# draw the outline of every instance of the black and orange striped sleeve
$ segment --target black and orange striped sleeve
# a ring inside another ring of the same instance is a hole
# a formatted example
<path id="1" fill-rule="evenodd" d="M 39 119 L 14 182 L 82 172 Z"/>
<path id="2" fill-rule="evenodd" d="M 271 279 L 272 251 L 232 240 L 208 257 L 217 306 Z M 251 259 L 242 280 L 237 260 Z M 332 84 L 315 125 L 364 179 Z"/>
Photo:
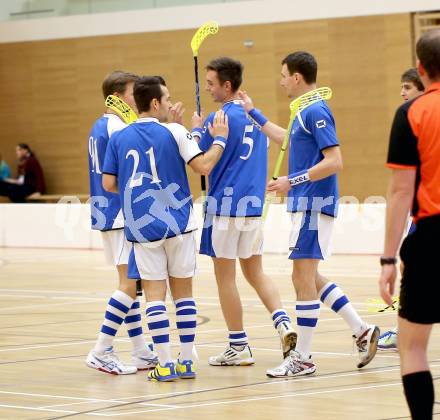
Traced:
<path id="1" fill-rule="evenodd" d="M 391 130 L 388 152 L 387 162 L 387 166 L 393 169 L 405 169 L 416 168 L 419 164 L 419 155 L 417 145 L 417 138 L 413 132 L 408 119 L 408 111 L 413 102 L 414 101 L 409 101 L 398 108 L 395 115 Z"/>

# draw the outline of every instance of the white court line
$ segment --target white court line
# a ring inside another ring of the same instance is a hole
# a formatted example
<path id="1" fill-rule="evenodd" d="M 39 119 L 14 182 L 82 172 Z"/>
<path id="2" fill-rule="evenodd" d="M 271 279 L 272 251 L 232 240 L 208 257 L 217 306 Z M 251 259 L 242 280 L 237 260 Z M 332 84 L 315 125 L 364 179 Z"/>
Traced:
<path id="1" fill-rule="evenodd" d="M 148 410 L 126 412 L 122 413 L 86 413 L 92 415 L 109 417 L 118 416 L 124 416 L 138 414 L 166 411 L 179 410 L 185 410 L 195 408 L 234 404 L 241 403 L 261 401 L 288 398 L 312 396 L 326 394 L 364 390 L 397 386 L 401 386 L 401 381 L 377 385 L 363 386 L 348 388 L 306 392 L 297 391 L 297 392 L 288 394 L 264 397 L 257 397 L 234 400 L 221 401 L 179 406 L 176 408 L 164 408 Z"/>
<path id="2" fill-rule="evenodd" d="M 62 347 L 80 345 L 94 343 L 97 341 L 95 340 L 88 340 L 84 341 L 75 342 L 67 343 L 62 343 L 42 345 L 31 346 L 23 347 L 13 347 L 2 349 L 0 349 L 0 352 L 5 352 L 22 351 L 40 349 L 45 348 Z M 225 329 L 205 330 L 201 330 L 197 332 L 198 335 L 202 334 L 219 332 L 223 332 L 226 330 Z M 388 315 L 396 315 L 392 312 L 383 312 L 385 313 L 367 315 L 362 318 L 369 318 Z M 273 324 L 261 324 L 263 325 L 252 326 L 248 326 L 247 329 L 255 329 L 260 328 L 273 327 Z M 341 318 L 329 318 L 320 320 L 319 321 L 320 324 L 326 322 L 341 321 Z M 120 342 L 127 342 L 130 340 L 127 338 L 120 338 L 113 341 Z M 173 342 L 172 346 L 178 346 L 179 344 Z"/>
<path id="3" fill-rule="evenodd" d="M 100 402 L 107 403 L 126 403 L 126 399 L 148 398 L 167 396 L 173 396 L 186 393 L 189 391 L 181 391 L 169 393 L 152 394 L 148 395 L 125 397 L 121 399 L 105 399 L 82 397 L 77 397 L 61 395 L 30 393 L 21 392 L 5 391 L 0 390 L 0 394 L 12 395 L 27 396 L 38 398 L 47 398 L 69 400 L 79 401 L 81 402 L 70 403 L 71 405 L 76 404 L 80 404 Z M 145 402 L 144 404 L 153 405 L 174 407 L 173 405 L 163 404 L 154 404 Z M 55 407 L 53 406 L 43 406 L 38 408 Z M 69 405 L 69 404 L 63 404 L 64 405 Z"/>
<path id="4" fill-rule="evenodd" d="M 103 402 L 114 401 L 112 400 L 100 399 L 92 398 L 80 397 L 66 396 L 49 394 L 27 393 L 22 392 L 2 391 L 0 389 L 0 394 L 28 396 L 35 397 L 49 398 L 73 400 L 80 400 L 86 402 L 92 402 L 96 401 Z M 116 402 L 122 402 L 124 401 L 114 400 Z"/>
<path id="5" fill-rule="evenodd" d="M 60 404 L 41 406 L 37 408 L 42 409 L 58 407 L 63 407 L 75 405 L 89 404 L 100 403 L 98 402 L 115 403 L 126 404 L 127 402 L 126 401 L 112 400 L 98 400 L 96 401 L 85 401 L 73 403 Z M 167 404 L 160 404 L 150 403 L 144 402 L 146 403 L 139 403 L 138 405 L 151 407 L 170 408 L 176 408 L 179 406 Z"/>
<path id="6" fill-rule="evenodd" d="M 21 293 L 25 292 L 28 293 L 34 293 L 43 297 L 47 297 L 47 295 L 53 294 L 62 295 L 58 297 L 75 298 L 73 297 L 80 298 L 83 296 L 86 296 L 92 299 L 98 299 L 102 297 L 106 297 L 108 294 L 103 292 L 95 297 L 92 298 L 89 296 L 90 292 L 86 291 L 82 292 L 78 291 L 74 292 L 70 291 L 54 290 L 28 289 L 18 289 L 0 288 L 0 293 L 7 292 L 17 293 L 17 296 L 22 297 Z M 195 299 L 206 300 L 214 300 L 219 301 L 218 296 L 195 296 Z M 243 301 L 258 302 L 262 301 L 257 297 L 244 297 L 240 299 Z M 297 300 L 291 299 L 283 299 L 283 302 L 290 304 L 295 304 Z M 365 302 L 355 302 L 351 301 L 352 305 L 353 304 L 365 305 Z M 11 296 L 9 293 L 5 296 Z M 292 291 L 293 294 L 293 288 Z"/>
<path id="7" fill-rule="evenodd" d="M 26 305 L 18 306 L 14 307 L 0 308 L 0 311 L 3 312 L 13 310 L 19 310 L 24 309 L 26 310 L 36 308 L 45 308 L 49 306 L 51 307 L 58 306 L 81 304 L 92 303 L 96 301 L 96 299 L 90 298 L 89 298 L 85 300 L 76 300 L 72 302 L 52 303 L 47 303 L 35 305 Z M 69 299 L 63 298 L 64 300 L 68 300 Z M 86 298 L 82 298 L 80 299 L 84 299 Z"/>
<path id="8" fill-rule="evenodd" d="M 99 416 L 104 416 L 108 417 L 126 415 L 147 413 L 196 408 L 209 406 L 233 404 L 252 401 L 261 401 L 282 398 L 308 396 L 323 394 L 361 390 L 395 386 L 401 386 L 401 381 L 400 379 L 396 382 L 391 382 L 386 384 L 376 385 L 370 385 L 332 390 L 304 392 L 298 391 L 293 393 L 267 397 L 256 397 L 237 400 L 230 400 L 189 405 L 182 405 L 177 408 L 164 408 L 153 410 L 136 411 L 120 413 L 87 413 Z M 400 371 L 400 367 L 369 371 L 362 374 L 362 371 L 343 374 L 327 375 L 328 376 L 306 377 L 300 378 L 290 381 L 294 383 L 306 381 L 314 381 L 339 378 L 358 375 L 366 375 L 370 374 L 377 375 L 378 373 L 382 373 L 394 371 Z M 255 385 L 261 386 L 281 384 L 286 384 L 286 380 L 284 379 L 283 379 Z M 440 364 L 430 365 L 431 368 L 440 367 Z M 219 389 L 219 391 L 224 391 L 223 389 Z M 210 391 L 209 390 L 200 390 L 203 391 Z M 194 391 L 195 393 L 199 391 Z"/>
<path id="9" fill-rule="evenodd" d="M 298 378 L 294 380 L 290 381 L 290 383 L 298 383 L 306 381 L 311 381 L 315 382 L 330 379 L 337 379 L 347 377 L 364 375 L 376 375 L 382 373 L 399 371 L 401 367 L 391 368 L 377 369 L 373 371 L 358 371 L 349 373 L 335 374 L 323 376 L 314 376 Z M 191 395 L 203 392 L 216 391 L 226 391 L 222 388 L 206 388 L 189 391 L 191 392 L 186 391 L 134 396 L 119 399 L 118 402 L 127 403 L 133 399 L 149 399 L 159 397 L 171 397 L 178 396 L 181 394 Z M 36 397 L 54 398 L 62 399 L 83 400 L 86 402 L 94 399 L 66 396 L 42 394 L 29 393 L 5 391 L 0 391 L 0 394 L 20 395 Z M 287 383 L 285 379 L 279 379 L 257 384 L 243 384 L 244 389 L 246 385 L 253 386 L 261 386 L 284 385 Z M 107 416 L 115 416 L 133 414 L 133 413 L 114 414 L 94 413 L 86 413 L 90 415 Z M 135 412 L 138 413 L 142 413 L 156 411 L 170 410 L 174 408 L 163 408 L 155 410 L 150 410 Z M 430 367 L 433 368 L 440 367 L 440 364 L 431 364 Z M 183 406 L 179 406 L 175 405 L 176 409 L 186 408 Z M 110 402 L 113 400 L 99 400 L 103 402 Z M 144 404 L 149 402 L 143 403 L 132 402 L 134 404 Z M 25 408 L 34 409 L 29 407 L 22 407 L 20 408 L 27 409 Z M 231 404 L 237 401 L 230 401 Z"/>
<path id="10" fill-rule="evenodd" d="M 63 407 L 76 405 L 91 404 L 103 402 L 114 403 L 125 403 L 125 401 L 113 400 L 91 400 L 93 401 L 88 401 L 72 402 L 63 404 L 59 404 L 40 406 L 37 408 L 42 409 L 43 409 L 59 407 Z"/>
<path id="11" fill-rule="evenodd" d="M 41 307 L 45 308 L 49 306 L 53 307 L 56 306 L 60 306 L 78 304 L 88 304 L 98 302 L 102 302 L 108 298 L 108 296 L 104 296 L 101 298 L 87 298 L 87 300 L 80 300 L 84 297 L 54 297 L 31 295 L 20 296 L 16 295 L 0 295 L 6 297 L 20 297 L 20 299 L 26 298 L 49 299 L 54 299 L 67 301 L 74 300 L 74 302 L 62 303 L 51 303 L 34 305 L 28 306 L 28 305 L 13 307 L 0 308 L 0 311 L 5 312 L 12 310 L 37 308 Z M 201 299 L 196 298 L 197 306 L 212 306 L 218 308 L 220 304 L 216 302 L 205 302 Z M 242 308 L 266 308 L 263 304 L 259 303 L 257 304 L 253 303 L 247 304 L 246 303 L 242 304 Z M 321 307 L 321 312 L 332 312 L 331 308 Z M 366 309 L 362 309 L 356 308 L 357 312 L 370 312 Z M 379 305 L 373 305 L 379 308 L 386 306 L 384 305 L 377 304 Z M 356 304 L 352 302 L 352 304 Z"/>
<path id="12" fill-rule="evenodd" d="M 81 303 L 85 303 L 100 302 L 104 299 L 108 298 L 108 294 L 104 293 L 91 298 L 88 292 L 70 292 L 53 290 L 17 289 L 0 289 L 0 296 L 9 297 L 30 298 L 53 299 L 62 299 L 67 300 L 72 299 L 74 300 L 87 298 L 84 302 L 74 302 L 68 304 Z M 194 296 L 198 304 L 209 306 L 218 306 L 219 304 L 218 296 Z M 362 308 L 364 306 L 380 308 L 385 307 L 385 303 L 381 304 L 381 303 L 374 304 L 365 302 L 357 302 L 351 301 L 352 305 L 356 306 L 358 311 L 368 311 Z M 58 303 L 56 304 L 44 304 L 29 306 L 24 306 L 4 308 L 0 308 L 0 311 L 5 311 L 17 309 L 25 309 L 39 307 L 44 307 L 48 305 L 55 306 L 59 306 L 63 304 Z M 257 307 L 264 307 L 259 298 L 241 298 L 242 302 L 254 302 L 257 304 L 251 305 L 243 305 L 244 307 L 248 307 L 252 306 Z M 284 299 L 283 302 L 285 306 L 294 305 L 297 300 L 288 300 Z M 320 311 L 331 311 L 331 309 L 323 306 Z M 34 295 L 23 295 L 22 292 L 37 293 Z M 215 300 L 215 303 L 204 302 L 207 300 Z M 76 294 L 78 296 L 72 296 L 72 294 Z"/>
<path id="13" fill-rule="evenodd" d="M 7 408 L 12 408 L 25 410 L 40 411 L 47 411 L 61 413 L 67 413 L 72 414 L 77 413 L 79 412 L 73 411 L 62 410 L 50 409 L 43 409 L 35 407 L 23 406 L 10 405 L 4 404 L 0 404 L 0 407 Z"/>
<path id="14" fill-rule="evenodd" d="M 357 353 L 352 353 L 330 352 L 315 352 L 314 350 L 313 355 L 336 356 L 340 357 L 353 356 L 357 356 Z M 280 353 L 280 349 L 274 349 L 264 348 L 252 346 L 252 351 L 264 351 Z M 210 348 L 224 348 L 224 345 L 204 344 L 197 344 L 197 347 Z M 399 357 L 398 355 L 386 354 L 380 354 L 376 353 L 375 358 L 379 357 L 380 358 L 391 358 L 398 359 Z"/>

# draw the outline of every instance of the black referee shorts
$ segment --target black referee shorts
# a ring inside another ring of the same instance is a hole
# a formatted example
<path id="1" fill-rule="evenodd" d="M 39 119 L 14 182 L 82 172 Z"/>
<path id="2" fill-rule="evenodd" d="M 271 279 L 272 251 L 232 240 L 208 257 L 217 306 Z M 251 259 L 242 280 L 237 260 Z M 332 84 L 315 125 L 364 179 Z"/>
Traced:
<path id="1" fill-rule="evenodd" d="M 401 284 L 399 310 L 399 316 L 411 322 L 423 324 L 427 324 L 440 323 L 440 215 L 420 219 L 417 223 L 415 232 L 407 236 L 402 245 L 400 252 L 400 256 L 404 265 L 404 270 Z"/>

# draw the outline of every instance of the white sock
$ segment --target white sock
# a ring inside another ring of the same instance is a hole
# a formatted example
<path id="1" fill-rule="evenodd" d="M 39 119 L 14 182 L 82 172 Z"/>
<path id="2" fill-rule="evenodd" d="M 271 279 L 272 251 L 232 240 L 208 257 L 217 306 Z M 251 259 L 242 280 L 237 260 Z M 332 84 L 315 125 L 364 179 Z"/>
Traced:
<path id="1" fill-rule="evenodd" d="M 114 338 L 119 328 L 126 316 L 133 303 L 133 299 L 122 291 L 116 290 L 111 297 L 107 305 L 104 320 L 96 343 L 94 349 L 95 352 L 102 353 L 108 348 L 112 346 Z"/>
<path id="2" fill-rule="evenodd" d="M 176 309 L 176 325 L 178 330 L 181 346 L 179 359 L 180 361 L 193 359 L 193 351 L 195 336 L 197 311 L 194 298 L 190 297 L 186 298 L 182 298 L 175 301 Z"/>
<path id="3" fill-rule="evenodd" d="M 309 359 L 311 355 L 313 333 L 318 321 L 320 310 L 320 304 L 319 300 L 315 300 L 311 301 L 297 301 L 295 310 L 297 318 L 297 330 L 298 336 L 296 350 L 301 356 L 305 360 Z"/>
<path id="4" fill-rule="evenodd" d="M 157 352 L 160 365 L 163 366 L 167 363 L 172 362 L 169 332 L 170 334 L 170 327 L 168 315 L 166 311 L 166 307 L 164 301 L 152 301 L 147 303 L 146 311 L 148 327 L 152 337 L 155 351 Z"/>
<path id="5" fill-rule="evenodd" d="M 151 351 L 147 345 L 143 332 L 141 314 L 140 299 L 137 297 L 133 303 L 124 321 L 126 325 L 128 334 L 130 338 L 132 345 L 133 349 L 133 353 L 141 353 L 149 356 L 151 355 Z"/>
<path id="6" fill-rule="evenodd" d="M 354 335 L 357 336 L 361 335 L 367 328 L 367 324 L 361 319 L 344 293 L 337 285 L 331 282 L 327 282 L 321 289 L 318 294 L 318 296 L 322 302 L 343 318 L 352 330 Z"/>

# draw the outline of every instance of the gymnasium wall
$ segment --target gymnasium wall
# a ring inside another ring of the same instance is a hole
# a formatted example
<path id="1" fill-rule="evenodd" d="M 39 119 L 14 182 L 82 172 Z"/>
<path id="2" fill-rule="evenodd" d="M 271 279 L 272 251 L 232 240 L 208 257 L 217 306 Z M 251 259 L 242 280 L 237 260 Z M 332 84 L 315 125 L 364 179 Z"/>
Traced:
<path id="1" fill-rule="evenodd" d="M 387 175 L 384 164 L 389 128 L 394 110 L 400 102 L 399 92 L 400 74 L 412 64 L 411 17 L 410 13 L 223 27 L 216 36 L 208 38 L 201 51 L 200 57 L 202 69 L 209 59 L 221 55 L 229 55 L 241 60 L 245 66 L 244 87 L 271 120 L 286 126 L 288 117 L 288 101 L 279 85 L 280 60 L 288 53 L 302 48 L 316 54 L 319 64 L 319 85 L 330 85 L 335 93 L 330 105 L 334 112 L 345 164 L 340 180 L 341 195 L 353 195 L 362 200 L 371 195 L 384 195 Z M 186 106 L 185 120 L 188 126 L 194 107 L 193 63 L 189 46 L 194 29 L 183 30 L 0 44 L 0 70 L 3 99 L 0 104 L 0 149 L 7 161 L 15 165 L 14 147 L 17 142 L 28 142 L 33 146 L 45 170 L 49 193 L 88 193 L 87 140 L 90 126 L 103 109 L 100 88 L 103 77 L 113 69 L 125 69 L 142 74 L 160 74 L 165 77 L 174 100 L 182 100 Z M 202 102 L 207 113 L 216 107 L 203 91 Z M 192 191 L 196 197 L 199 193 L 199 178 L 190 174 Z M 270 147 L 271 169 L 277 154 L 277 147 Z M 253 48 L 245 48 L 244 40 L 253 40 Z"/>
<path id="2" fill-rule="evenodd" d="M 67 199 L 63 203 L 55 204 L 0 204 L 0 247 L 10 247 L 102 249 L 102 239 L 99 231 L 91 231 L 90 226 L 90 206 L 86 204 L 81 204 L 73 198 Z M 336 220 L 332 236 L 332 253 L 337 254 L 380 254 L 383 249 L 383 236 L 385 217 L 385 204 L 341 204 L 339 208 L 339 216 Z M 264 253 L 287 254 L 289 247 L 289 233 L 291 228 L 290 214 L 285 211 L 285 204 L 272 204 L 269 209 L 268 217 L 264 226 Z M 196 235 L 196 240 L 199 244 L 203 224 L 201 204 L 195 203 L 194 212 L 199 229 Z"/>

